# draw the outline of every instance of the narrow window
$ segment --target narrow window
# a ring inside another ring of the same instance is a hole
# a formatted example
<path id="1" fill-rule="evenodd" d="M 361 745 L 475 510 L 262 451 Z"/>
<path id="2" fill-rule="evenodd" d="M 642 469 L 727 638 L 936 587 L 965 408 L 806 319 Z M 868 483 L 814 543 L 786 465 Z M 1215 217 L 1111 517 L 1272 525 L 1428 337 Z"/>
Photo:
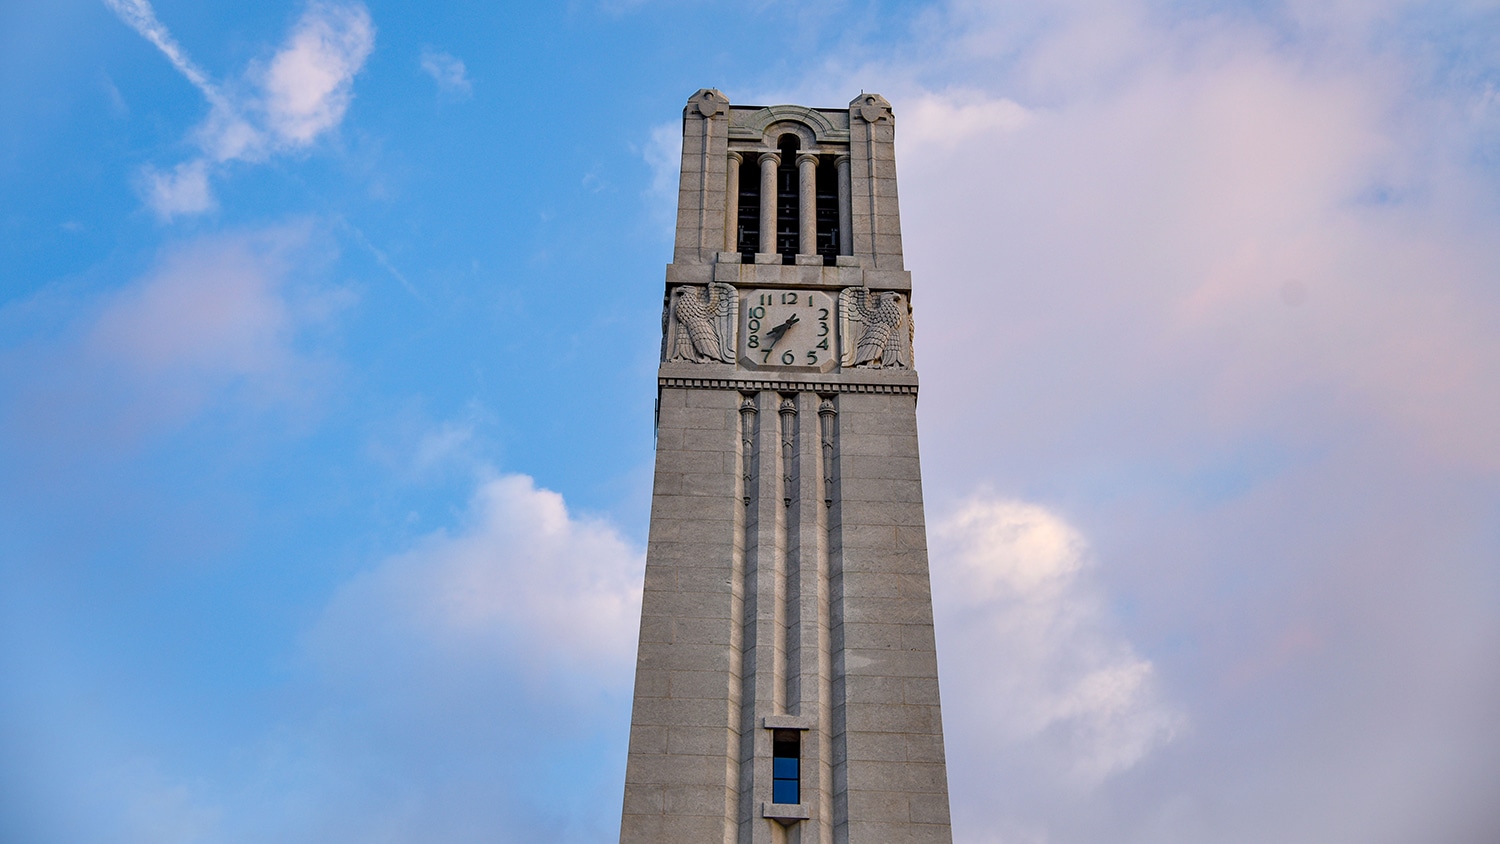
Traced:
<path id="1" fill-rule="evenodd" d="M 800 179 L 796 160 L 801 141 L 797 136 L 788 134 L 781 137 L 779 141 L 780 164 L 777 171 L 778 195 L 776 199 L 777 216 L 776 251 L 782 255 L 784 264 L 793 264 L 799 248 L 800 232 Z"/>
<path id="2" fill-rule="evenodd" d="M 778 729 L 773 731 L 772 802 L 776 804 L 800 804 L 800 742 L 801 734 L 800 730 Z"/>
<path id="3" fill-rule="evenodd" d="M 835 265 L 839 247 L 839 215 L 837 169 L 832 156 L 822 156 L 819 161 L 816 173 L 816 252 L 824 258 L 825 265 Z"/>
<path id="4" fill-rule="evenodd" d="M 758 251 L 760 239 L 760 180 L 758 155 L 746 154 L 740 168 L 738 219 L 738 250 L 744 256 L 743 260 L 747 263 L 753 262 L 753 254 Z"/>

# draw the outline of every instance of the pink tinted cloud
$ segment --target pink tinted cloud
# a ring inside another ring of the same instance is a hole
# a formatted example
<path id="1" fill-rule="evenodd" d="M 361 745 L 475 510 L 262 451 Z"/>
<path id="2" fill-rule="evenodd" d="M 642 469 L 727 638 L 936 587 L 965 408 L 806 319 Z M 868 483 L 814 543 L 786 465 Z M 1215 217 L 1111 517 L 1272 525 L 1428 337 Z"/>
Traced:
<path id="1" fill-rule="evenodd" d="M 953 89 L 881 86 L 895 104 L 907 266 L 913 270 L 926 487 L 932 514 L 934 593 L 963 596 L 964 544 L 941 539 L 942 526 L 984 487 L 1064 514 L 1094 551 L 1098 591 L 1063 596 L 1059 611 L 1088 612 L 1152 668 L 1153 681 L 1192 728 L 1147 748 L 1129 769 L 1079 790 L 1043 778 L 1057 747 L 1087 761 L 1085 746 L 1013 740 L 994 730 L 1048 704 L 1048 686 L 984 692 L 1001 681 L 944 680 L 960 840 L 1320 842 L 1488 839 L 1500 817 L 1478 784 L 1500 777 L 1500 719 L 1484 704 L 1500 693 L 1496 511 L 1500 493 L 1500 332 L 1500 251 L 1493 174 L 1473 152 L 1485 141 L 1486 92 L 1429 87 L 1420 56 L 1370 39 L 1373 15 L 1293 10 L 1329 30 L 1287 36 L 1243 14 L 1180 19 L 1147 4 L 1049 4 L 1036 25 L 1019 6 L 958 3 L 945 13 L 964 22 L 933 45 L 927 66 L 885 67 L 889 79 L 954 78 Z M 950 662 L 1011 653 L 1035 630 L 1024 606 L 976 607 L 939 604 L 939 636 Z"/>
<path id="2" fill-rule="evenodd" d="M 329 372 L 329 360 L 307 350 L 307 337 L 351 301 L 348 291 L 311 286 L 298 276 L 317 263 L 313 228 L 301 225 L 199 238 L 169 249 L 153 269 L 117 290 L 82 299 L 60 298 L 47 306 L 65 309 L 61 333 L 10 351 L 0 363 L 0 374 L 14 399 L 0 420 L 18 448 L 22 446 L 37 459 L 132 448 L 141 440 L 174 431 L 213 407 L 230 403 L 252 408 L 305 407 Z"/>

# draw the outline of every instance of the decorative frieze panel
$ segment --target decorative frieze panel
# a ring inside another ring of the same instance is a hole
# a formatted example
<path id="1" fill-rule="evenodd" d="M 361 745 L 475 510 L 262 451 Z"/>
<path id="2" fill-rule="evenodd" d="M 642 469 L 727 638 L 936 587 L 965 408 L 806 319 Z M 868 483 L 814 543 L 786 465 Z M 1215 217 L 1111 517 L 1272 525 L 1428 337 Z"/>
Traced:
<path id="1" fill-rule="evenodd" d="M 848 383 L 816 381 L 756 380 L 732 378 L 710 378 L 658 377 L 658 386 L 662 388 L 753 391 L 775 390 L 782 392 L 811 392 L 828 395 L 846 393 L 874 394 L 915 395 L 919 392 L 917 384 L 890 384 Z"/>

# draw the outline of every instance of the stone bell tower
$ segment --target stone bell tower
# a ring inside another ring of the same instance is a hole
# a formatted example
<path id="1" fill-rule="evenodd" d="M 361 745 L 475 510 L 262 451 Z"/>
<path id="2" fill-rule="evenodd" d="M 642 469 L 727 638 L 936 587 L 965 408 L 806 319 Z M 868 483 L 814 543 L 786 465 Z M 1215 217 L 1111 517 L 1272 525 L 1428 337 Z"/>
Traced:
<path id="1" fill-rule="evenodd" d="M 913 365 L 910 275 L 903 267 L 890 104 L 877 94 L 862 94 L 845 109 L 733 105 L 716 89 L 694 93 L 685 110 L 675 253 L 666 273 L 655 476 L 622 825 L 621 844 L 934 844 L 951 840 L 915 414 L 918 383 Z"/>

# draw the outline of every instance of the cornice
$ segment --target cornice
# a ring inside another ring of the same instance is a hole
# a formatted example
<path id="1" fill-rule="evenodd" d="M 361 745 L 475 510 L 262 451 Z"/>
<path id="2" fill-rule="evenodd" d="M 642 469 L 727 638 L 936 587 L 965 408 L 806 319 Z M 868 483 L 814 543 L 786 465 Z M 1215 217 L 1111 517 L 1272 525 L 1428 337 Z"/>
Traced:
<path id="1" fill-rule="evenodd" d="M 775 390 L 782 392 L 814 392 L 822 394 L 859 393 L 917 395 L 919 387 L 915 384 L 893 384 L 847 383 L 827 381 L 805 381 L 716 378 L 658 377 L 659 388 L 753 391 Z"/>

